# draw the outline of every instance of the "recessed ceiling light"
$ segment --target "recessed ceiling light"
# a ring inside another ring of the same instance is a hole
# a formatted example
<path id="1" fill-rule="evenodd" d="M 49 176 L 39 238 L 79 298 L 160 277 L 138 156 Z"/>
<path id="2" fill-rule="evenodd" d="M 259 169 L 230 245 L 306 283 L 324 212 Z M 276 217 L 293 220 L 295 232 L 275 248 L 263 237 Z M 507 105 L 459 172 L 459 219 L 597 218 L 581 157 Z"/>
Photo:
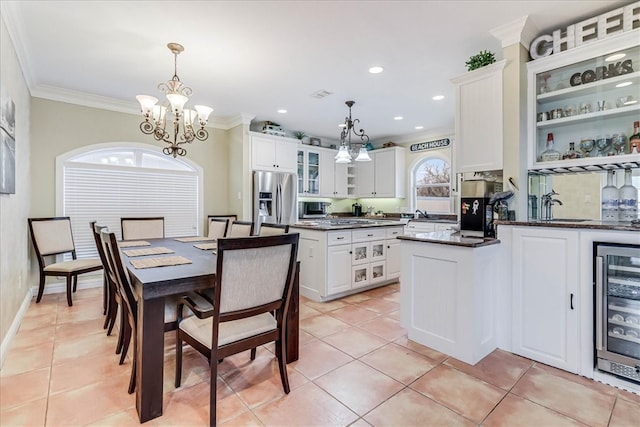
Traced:
<path id="1" fill-rule="evenodd" d="M 276 111 L 279 112 L 277 113 L 283 114 L 287 113 L 287 110 L 285 109 L 280 109 Z"/>
<path id="2" fill-rule="evenodd" d="M 617 53 L 619 54 L 615 54 L 608 56 L 610 57 L 605 58 L 605 61 L 608 62 L 616 61 L 626 56 L 626 54 L 624 53 Z"/>
<path id="3" fill-rule="evenodd" d="M 374 66 L 368 69 L 369 73 L 374 74 L 378 74 L 383 72 L 384 70 L 384 68 L 380 66 Z"/>
<path id="4" fill-rule="evenodd" d="M 628 86 L 632 84 L 632 81 L 625 81 L 627 82 L 623 82 L 616 85 L 616 88 L 619 88 Z"/>
<path id="5" fill-rule="evenodd" d="M 393 119 L 397 121 L 402 120 L 403 120 L 403 117 L 401 116 L 397 116 L 393 118 Z"/>
<path id="6" fill-rule="evenodd" d="M 415 126 L 415 129 L 418 130 L 424 129 L 424 126 Z"/>
<path id="7" fill-rule="evenodd" d="M 436 95 L 431 98 L 436 101 L 437 101 L 441 100 L 445 98 L 444 95 Z"/>

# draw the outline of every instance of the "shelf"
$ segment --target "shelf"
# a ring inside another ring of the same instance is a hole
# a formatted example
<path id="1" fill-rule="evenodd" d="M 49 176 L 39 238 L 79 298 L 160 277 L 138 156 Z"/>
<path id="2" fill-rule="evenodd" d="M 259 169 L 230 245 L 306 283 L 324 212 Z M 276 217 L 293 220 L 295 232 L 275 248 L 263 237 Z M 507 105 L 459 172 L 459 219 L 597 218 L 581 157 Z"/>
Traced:
<path id="1" fill-rule="evenodd" d="M 538 95 L 537 100 L 538 104 L 552 102 L 574 96 L 580 96 L 594 94 L 607 90 L 615 89 L 616 84 L 627 81 L 631 81 L 635 84 L 640 83 L 640 71 L 639 71 L 597 81 L 587 84 L 579 85 Z"/>
<path id="2" fill-rule="evenodd" d="M 600 118 L 620 116 L 628 114 L 633 116 L 633 113 L 640 112 L 640 103 L 632 105 L 609 109 L 607 110 L 575 115 L 573 116 L 537 122 L 536 125 L 538 129 L 548 129 L 548 130 L 562 126 L 579 123 L 585 121 L 589 121 Z"/>
<path id="3" fill-rule="evenodd" d="M 625 272 L 636 273 L 640 274 L 640 267 L 618 265 L 610 264 L 608 268 L 609 268 L 609 270 L 621 271 Z"/>
<path id="4" fill-rule="evenodd" d="M 590 157 L 578 159 L 551 161 L 553 162 L 535 162 L 530 169 L 530 173 L 537 174 L 573 173 L 599 171 L 603 171 L 615 169 L 619 169 L 636 168 L 640 167 L 640 154 L 627 154 L 623 155 L 602 157 Z"/>
<path id="5" fill-rule="evenodd" d="M 629 341 L 635 343 L 640 344 L 640 338 L 633 337 L 625 335 L 620 334 L 616 334 L 612 332 L 608 332 L 608 336 L 614 338 L 621 339 L 627 341 Z"/>
<path id="6" fill-rule="evenodd" d="M 634 278 L 623 279 L 621 278 L 610 277 L 608 280 L 609 283 L 613 283 L 616 284 L 629 286 L 636 287 L 640 288 L 640 279 Z"/>
<path id="7" fill-rule="evenodd" d="M 611 304 L 609 304 L 607 309 L 619 312 L 632 314 L 640 316 L 640 310 L 635 309 L 626 307 L 619 306 Z"/>
<path id="8" fill-rule="evenodd" d="M 640 324 L 636 324 L 624 321 L 620 321 L 616 320 L 610 318 L 609 320 L 608 318 L 608 323 L 631 328 L 638 329 L 640 329 Z"/>

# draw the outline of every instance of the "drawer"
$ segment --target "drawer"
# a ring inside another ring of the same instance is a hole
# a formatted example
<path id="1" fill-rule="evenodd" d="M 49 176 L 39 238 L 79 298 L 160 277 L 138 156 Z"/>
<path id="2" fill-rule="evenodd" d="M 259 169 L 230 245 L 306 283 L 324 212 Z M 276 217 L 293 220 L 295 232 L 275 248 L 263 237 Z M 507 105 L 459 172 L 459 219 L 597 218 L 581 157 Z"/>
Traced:
<path id="1" fill-rule="evenodd" d="M 349 231 L 341 231 L 337 232 L 329 232 L 327 237 L 328 241 L 328 246 L 331 246 L 343 244 L 347 244 L 351 243 L 352 239 L 351 232 Z"/>
<path id="2" fill-rule="evenodd" d="M 381 240 L 385 239 L 386 235 L 386 230 L 383 228 L 372 228 L 370 229 L 358 230 L 352 231 L 352 242 L 361 242 L 375 240 Z"/>
<path id="3" fill-rule="evenodd" d="M 392 239 L 398 236 L 399 236 L 403 235 L 403 227 L 393 227 L 391 228 L 387 228 L 386 231 L 386 239 Z"/>

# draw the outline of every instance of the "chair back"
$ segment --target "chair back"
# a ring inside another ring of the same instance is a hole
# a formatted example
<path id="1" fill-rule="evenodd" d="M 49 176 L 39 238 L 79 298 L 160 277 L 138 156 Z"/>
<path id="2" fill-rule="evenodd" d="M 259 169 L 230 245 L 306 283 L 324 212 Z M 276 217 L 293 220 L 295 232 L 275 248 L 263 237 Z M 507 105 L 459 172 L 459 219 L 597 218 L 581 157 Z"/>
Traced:
<path id="1" fill-rule="evenodd" d="M 107 227 L 98 225 L 96 221 L 90 222 L 90 227 L 96 246 L 96 248 L 103 266 L 106 270 L 108 269 L 106 256 L 103 245 L 101 240 L 101 236 L 100 234 L 102 230 L 108 231 Z"/>
<path id="2" fill-rule="evenodd" d="M 247 221 L 233 221 L 231 224 L 230 229 L 227 234 L 227 237 L 248 237 L 253 235 L 253 229 L 254 225 L 253 222 Z"/>
<path id="3" fill-rule="evenodd" d="M 229 223 L 229 219 L 223 218 L 215 218 L 209 217 L 208 238 L 213 238 L 218 239 L 223 238 L 226 236 Z"/>
<path id="4" fill-rule="evenodd" d="M 261 223 L 259 234 L 261 236 L 275 235 L 279 235 L 288 233 L 289 229 L 289 225 L 287 224 Z"/>
<path id="5" fill-rule="evenodd" d="M 141 217 L 137 218 L 121 218 L 122 239 L 125 240 L 150 239 L 155 238 L 164 238 L 164 217 Z"/>
<path id="6" fill-rule="evenodd" d="M 29 218 L 28 221 L 34 247 L 39 258 L 49 255 L 54 255 L 71 252 L 74 259 L 76 258 L 75 249 L 72 233 L 70 217 L 52 217 L 50 218 Z"/>
<path id="7" fill-rule="evenodd" d="M 137 302 L 134 291 L 131 285 L 126 268 L 122 259 L 122 255 L 120 251 L 115 233 L 111 233 L 103 229 L 100 233 L 101 241 L 107 263 L 107 270 L 112 281 L 116 284 L 117 288 L 129 311 L 128 315 L 137 318 Z"/>
<path id="8" fill-rule="evenodd" d="M 234 320 L 276 310 L 288 304 L 293 280 L 299 237 L 298 233 L 275 236 L 269 236 L 248 238 L 226 238 L 218 241 L 217 269 L 214 306 L 219 313 L 220 321 Z"/>

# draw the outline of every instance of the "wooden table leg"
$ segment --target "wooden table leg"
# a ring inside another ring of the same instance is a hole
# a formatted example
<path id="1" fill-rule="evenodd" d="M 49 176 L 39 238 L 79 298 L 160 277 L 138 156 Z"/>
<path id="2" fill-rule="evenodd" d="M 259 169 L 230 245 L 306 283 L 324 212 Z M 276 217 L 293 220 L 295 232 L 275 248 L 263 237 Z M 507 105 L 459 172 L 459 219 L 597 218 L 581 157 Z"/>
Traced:
<path id="1" fill-rule="evenodd" d="M 164 297 L 145 300 L 140 300 L 138 305 L 137 352 L 136 395 L 136 406 L 140 422 L 145 422 L 162 415 L 163 391 L 164 334 Z"/>
<path id="2" fill-rule="evenodd" d="M 298 360 L 299 354 L 299 278 L 300 262 L 296 262 L 295 275 L 287 321 L 287 349 L 286 362 L 290 363 Z"/>

